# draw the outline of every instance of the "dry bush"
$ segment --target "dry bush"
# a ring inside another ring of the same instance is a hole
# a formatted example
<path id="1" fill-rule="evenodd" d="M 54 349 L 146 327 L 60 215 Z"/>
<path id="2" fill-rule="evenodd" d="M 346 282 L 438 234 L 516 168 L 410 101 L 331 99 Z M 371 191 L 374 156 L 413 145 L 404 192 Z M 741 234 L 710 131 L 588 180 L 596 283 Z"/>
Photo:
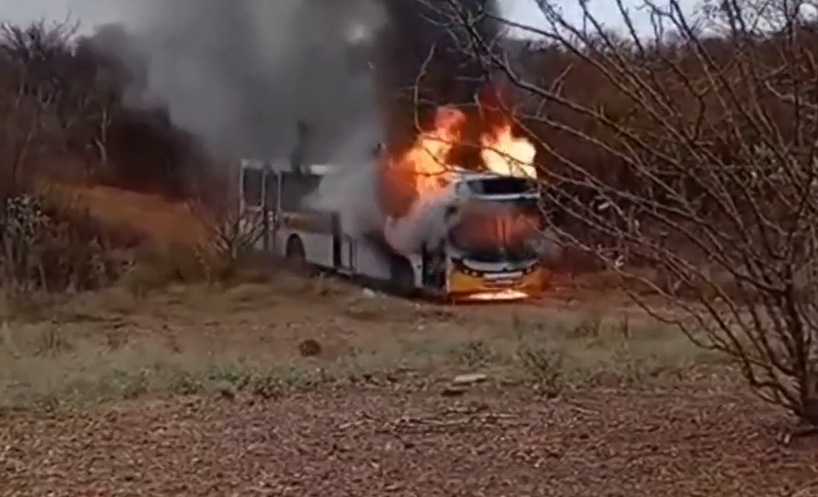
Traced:
<path id="1" fill-rule="evenodd" d="M 760 2 L 729 0 L 691 15 L 675 0 L 664 9 L 646 1 L 643 11 L 652 14 L 654 33 L 639 33 L 622 2 L 617 2 L 625 29 L 613 34 L 587 9 L 587 2 L 578 2 L 584 18 L 580 26 L 569 21 L 544 0 L 538 2 L 551 27 L 537 32 L 542 41 L 515 61 L 495 55 L 454 0 L 445 0 L 451 21 L 471 33 L 471 46 L 488 70 L 501 71 L 514 83 L 526 104 L 520 125 L 540 146 L 548 200 L 561 216 L 556 226 L 566 243 L 595 254 L 626 279 L 637 280 L 664 298 L 659 306 L 634 291 L 632 297 L 656 316 L 681 328 L 696 343 L 732 356 L 757 394 L 794 412 L 802 421 L 818 425 L 818 310 L 816 306 L 818 251 L 818 163 L 816 135 L 818 128 L 818 63 L 818 31 L 814 6 L 801 2 Z M 644 268 L 658 277 L 646 278 Z"/>
<path id="2" fill-rule="evenodd" d="M 200 202 L 190 203 L 190 208 L 202 222 L 206 232 L 205 238 L 197 244 L 197 253 L 203 262 L 208 281 L 226 281 L 235 279 L 241 271 L 257 262 L 258 246 L 269 232 L 270 228 L 265 217 L 266 213 L 262 211 L 242 210 L 238 201 L 231 195 L 223 195 L 217 203 L 211 198 L 210 205 L 205 205 Z"/>
<path id="3" fill-rule="evenodd" d="M 99 288 L 115 281 L 127 261 L 117 258 L 98 226 L 83 210 L 61 207 L 57 209 L 45 199 L 28 195 L 21 195 L 7 199 L 0 215 L 0 279 L 0 286 L 8 293 L 21 297 L 39 291 L 52 292 L 79 291 Z"/>
<path id="4" fill-rule="evenodd" d="M 108 227 L 123 227 L 128 233 L 139 234 L 139 243 L 135 245 L 134 265 L 125 276 L 122 282 L 138 294 L 165 287 L 169 283 L 230 283 L 243 279 L 266 279 L 267 275 L 259 265 L 256 248 L 268 230 L 261 213 L 243 212 L 232 198 L 213 194 L 204 196 L 207 200 L 190 200 L 183 202 L 173 202 L 154 194 L 129 193 L 109 188 L 98 187 L 90 189 L 76 189 L 81 204 L 93 206 L 93 211 L 105 212 L 97 217 Z"/>

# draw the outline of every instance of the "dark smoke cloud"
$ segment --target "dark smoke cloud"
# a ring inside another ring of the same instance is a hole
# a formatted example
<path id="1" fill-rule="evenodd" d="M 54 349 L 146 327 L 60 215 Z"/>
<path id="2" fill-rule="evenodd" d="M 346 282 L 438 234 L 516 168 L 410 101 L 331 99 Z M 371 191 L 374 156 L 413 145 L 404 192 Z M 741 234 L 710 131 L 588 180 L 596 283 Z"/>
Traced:
<path id="1" fill-rule="evenodd" d="M 482 81 L 482 70 L 463 51 L 464 36 L 451 26 L 448 13 L 428 7 L 426 3 L 444 6 L 449 2 L 429 0 L 142 0 L 122 6 L 125 29 L 133 36 L 128 42 L 114 41 L 109 29 L 98 36 L 102 45 L 144 69 L 144 82 L 132 88 L 132 104 L 168 107 L 173 123 L 198 135 L 216 152 L 277 159 L 287 159 L 295 143 L 296 124 L 300 119 L 310 123 L 311 136 L 307 161 L 334 162 L 361 160 L 378 140 L 405 141 L 413 134 L 414 108 L 409 91 L 432 47 L 435 53 L 423 82 L 423 99 L 438 104 L 471 102 Z M 461 0 L 461 7 L 472 12 L 498 9 L 493 0 Z M 484 22 L 480 28 L 485 39 L 497 38 L 497 27 Z M 429 105 L 420 108 L 422 120 L 428 117 Z"/>
<path id="2" fill-rule="evenodd" d="M 478 19 L 481 13 L 499 14 L 499 4 L 494 0 L 460 0 L 454 9 L 448 1 L 422 0 L 383 0 L 388 20 L 388 29 L 383 33 L 378 71 L 379 100 L 386 111 L 387 133 L 392 146 L 399 148 L 408 145 L 416 134 L 416 125 L 425 126 L 432 121 L 435 108 L 440 105 L 455 105 L 474 110 L 475 96 L 487 81 L 486 72 L 469 46 L 469 35 L 458 22 L 458 14 Z M 486 20 L 477 24 L 476 28 L 482 39 L 488 41 L 499 40 L 502 33 L 499 24 Z M 414 89 L 416 82 L 420 83 L 419 97 L 416 102 Z"/>

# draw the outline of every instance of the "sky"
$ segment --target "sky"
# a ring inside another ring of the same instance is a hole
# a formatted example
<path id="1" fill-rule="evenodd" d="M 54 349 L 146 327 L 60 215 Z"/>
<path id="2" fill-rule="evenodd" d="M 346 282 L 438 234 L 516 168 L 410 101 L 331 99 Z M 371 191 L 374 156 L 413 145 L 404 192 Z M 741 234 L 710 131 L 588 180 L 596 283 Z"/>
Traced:
<path id="1" fill-rule="evenodd" d="M 504 0 L 505 15 L 509 20 L 539 29 L 548 31 L 549 24 L 544 15 L 534 0 Z M 623 30 L 626 24 L 615 0 L 587 0 L 587 8 L 598 21 L 607 27 L 616 30 Z M 641 35 L 653 35 L 653 27 L 647 10 L 640 7 L 645 4 L 645 0 L 621 0 L 637 32 Z M 583 19 L 583 10 L 579 0 L 554 0 L 553 3 L 567 21 L 577 26 L 581 26 Z M 695 7 L 703 2 L 699 0 L 677 0 L 686 15 L 690 15 Z M 652 0 L 653 4 L 663 7 L 669 2 L 661 0 Z M 512 34 L 527 36 L 524 30 L 519 30 Z"/>
<path id="2" fill-rule="evenodd" d="M 119 9 L 123 2 L 91 0 L 0 0 L 0 19 L 17 23 L 30 21 L 43 18 L 58 21 L 68 18 L 80 22 L 84 30 L 89 30 L 96 24 L 118 20 L 121 15 Z M 547 22 L 534 0 L 501 0 L 506 16 L 512 21 L 542 29 L 547 28 Z M 613 28 L 622 28 L 623 24 L 621 15 L 618 11 L 614 0 L 589 0 L 589 9 L 603 22 Z M 556 0 L 555 2 L 569 21 L 579 24 L 582 22 L 582 11 L 577 0 Z M 638 29 L 647 33 L 650 29 L 649 17 L 636 9 L 642 0 L 623 0 L 630 10 Z M 697 0 L 681 0 L 684 5 L 693 7 Z"/>

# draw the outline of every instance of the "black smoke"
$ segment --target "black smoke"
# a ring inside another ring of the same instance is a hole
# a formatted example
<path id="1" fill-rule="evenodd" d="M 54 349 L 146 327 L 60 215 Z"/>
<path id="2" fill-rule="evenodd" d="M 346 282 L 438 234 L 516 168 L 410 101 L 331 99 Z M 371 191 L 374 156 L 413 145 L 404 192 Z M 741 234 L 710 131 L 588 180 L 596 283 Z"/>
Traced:
<path id="1" fill-rule="evenodd" d="M 135 76 L 127 98 L 130 105 L 165 109 L 172 123 L 199 137 L 209 148 L 221 154 L 287 160 L 296 144 L 298 122 L 307 122 L 310 131 L 305 160 L 312 162 L 340 162 L 365 159 L 379 140 L 398 148 L 409 142 L 416 131 L 416 122 L 426 126 L 437 104 L 473 105 L 475 94 L 485 81 L 485 72 L 476 60 L 458 17 L 498 11 L 495 0 L 460 0 L 454 9 L 450 0 L 174 0 L 143 0 L 129 3 L 118 31 L 127 32 L 127 38 L 112 36 L 113 29 L 101 30 L 96 38 L 101 49 L 117 53 Z M 484 20 L 475 27 L 486 41 L 498 39 L 499 27 Z M 413 88 L 421 71 L 420 101 L 414 101 Z"/>

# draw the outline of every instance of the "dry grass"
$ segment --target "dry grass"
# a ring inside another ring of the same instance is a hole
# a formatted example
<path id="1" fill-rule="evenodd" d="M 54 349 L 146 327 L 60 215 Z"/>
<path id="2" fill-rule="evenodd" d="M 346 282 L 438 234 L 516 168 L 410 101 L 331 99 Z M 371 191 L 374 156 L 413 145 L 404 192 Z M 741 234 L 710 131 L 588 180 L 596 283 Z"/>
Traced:
<path id="1" fill-rule="evenodd" d="M 70 260 L 87 261 L 78 250 L 86 247 L 91 240 L 99 242 L 98 257 L 113 260 L 115 275 L 105 277 L 106 285 L 113 280 L 136 295 L 141 295 L 164 288 L 174 283 L 241 281 L 256 281 L 270 277 L 268 271 L 248 254 L 248 238 L 233 218 L 214 219 L 212 213 L 204 208 L 196 208 L 189 202 L 171 201 L 159 195 L 133 192 L 111 187 L 49 182 L 40 184 L 36 190 L 38 200 L 68 225 L 80 227 L 83 238 L 69 251 L 59 248 L 45 247 L 66 255 Z M 23 297 L 38 299 L 34 294 Z"/>
<path id="2" fill-rule="evenodd" d="M 148 394 L 195 393 L 227 388 L 260 390 L 352 381 L 413 373 L 431 383 L 463 372 L 482 372 L 499 382 L 526 383 L 547 397 L 591 385 L 635 385 L 671 381 L 716 360 L 690 345 L 679 333 L 619 312 L 517 307 L 450 308 L 364 295 L 359 289 L 331 279 L 307 280 L 281 275 L 272 283 L 220 287 L 181 285 L 149 293 L 136 292 L 128 286 L 42 303 L 25 316 L 5 314 L 0 345 L 0 404 L 6 408 L 67 408 Z M 309 338 L 320 345 L 318 357 L 302 357 L 298 345 Z"/>
<path id="3" fill-rule="evenodd" d="M 157 248 L 166 250 L 172 247 L 193 247 L 207 242 L 207 231 L 202 221 L 182 202 L 173 202 L 155 194 L 141 193 L 104 186 L 82 186 L 62 184 L 49 184 L 46 190 L 47 194 L 56 198 L 68 206 L 85 210 L 105 228 L 111 231 L 125 231 L 133 233 L 135 238 L 146 241 Z"/>

